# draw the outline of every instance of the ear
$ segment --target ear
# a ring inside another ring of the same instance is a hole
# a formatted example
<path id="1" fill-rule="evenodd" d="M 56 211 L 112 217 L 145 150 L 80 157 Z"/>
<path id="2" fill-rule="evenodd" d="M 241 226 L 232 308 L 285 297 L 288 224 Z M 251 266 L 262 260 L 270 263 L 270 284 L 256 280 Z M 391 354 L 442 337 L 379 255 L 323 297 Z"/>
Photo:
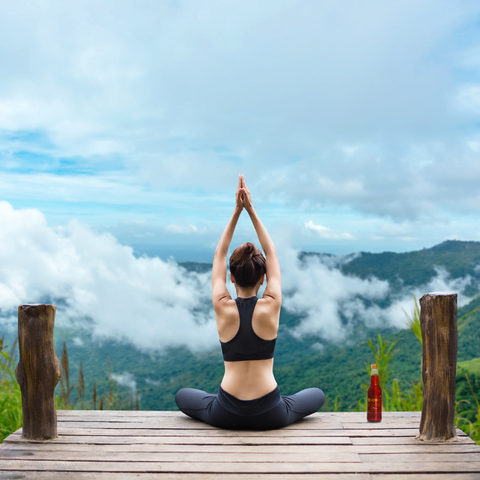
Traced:
<path id="1" fill-rule="evenodd" d="M 263 284 L 265 280 L 266 275 L 264 274 L 261 279 L 260 282 L 260 286 L 263 285 Z"/>
<path id="2" fill-rule="evenodd" d="M 230 273 L 231 282 L 234 284 L 235 284 L 235 280 L 234 277 L 232 273 Z"/>

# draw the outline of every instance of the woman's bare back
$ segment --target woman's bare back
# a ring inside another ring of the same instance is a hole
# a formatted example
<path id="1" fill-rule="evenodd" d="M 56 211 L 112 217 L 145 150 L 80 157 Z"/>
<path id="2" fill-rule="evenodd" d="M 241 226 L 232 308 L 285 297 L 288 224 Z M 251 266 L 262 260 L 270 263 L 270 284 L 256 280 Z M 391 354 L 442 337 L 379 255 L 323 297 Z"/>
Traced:
<path id="1" fill-rule="evenodd" d="M 273 358 L 261 360 L 235 361 L 225 361 L 225 373 L 221 385 L 224 390 L 239 399 L 244 400 L 249 400 L 261 397 L 274 390 L 277 385 L 273 373 Z M 255 334 L 265 340 L 272 340 L 277 337 L 278 323 L 278 315 L 272 308 L 271 302 L 264 299 L 258 299 L 252 317 L 252 327 Z M 217 323 L 220 342 L 228 342 L 234 338 L 240 328 L 240 317 L 235 300 L 229 300 L 217 314 Z"/>

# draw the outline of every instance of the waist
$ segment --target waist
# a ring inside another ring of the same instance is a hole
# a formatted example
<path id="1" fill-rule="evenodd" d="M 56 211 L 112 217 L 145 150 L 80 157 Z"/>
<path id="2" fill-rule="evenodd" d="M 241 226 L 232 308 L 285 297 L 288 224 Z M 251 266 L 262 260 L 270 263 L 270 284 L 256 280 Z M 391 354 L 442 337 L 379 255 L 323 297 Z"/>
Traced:
<path id="1" fill-rule="evenodd" d="M 224 361 L 225 372 L 224 379 L 244 385 L 249 388 L 257 384 L 263 384 L 268 383 L 272 379 L 274 379 L 273 372 L 274 359 L 272 357 L 272 359 L 243 361 L 234 362 Z"/>
<path id="2" fill-rule="evenodd" d="M 221 406 L 232 413 L 239 415 L 248 416 L 259 415 L 277 406 L 281 400 L 279 387 L 277 385 L 274 390 L 258 398 L 250 400 L 242 400 L 232 395 L 219 386 L 217 399 Z"/>
<path id="3" fill-rule="evenodd" d="M 238 398 L 248 400 L 260 397 L 273 390 L 277 384 L 273 372 L 273 359 L 237 362 L 224 362 L 225 368 L 225 373 L 221 385 L 223 389 Z"/>

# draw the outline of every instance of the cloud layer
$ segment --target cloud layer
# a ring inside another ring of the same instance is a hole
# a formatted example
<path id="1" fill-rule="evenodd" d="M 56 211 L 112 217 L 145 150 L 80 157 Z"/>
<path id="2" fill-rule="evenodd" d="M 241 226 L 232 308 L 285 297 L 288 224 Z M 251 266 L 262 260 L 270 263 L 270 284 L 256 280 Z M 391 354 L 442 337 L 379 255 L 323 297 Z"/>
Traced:
<path id="1" fill-rule="evenodd" d="M 45 195 L 54 202 L 94 201 L 102 205 L 133 203 L 143 212 L 151 212 L 155 204 L 167 205 L 185 220 L 183 229 L 190 230 L 192 205 L 205 196 L 209 199 L 194 214 L 206 220 L 218 195 L 224 199 L 240 170 L 250 178 L 260 200 L 286 206 L 291 213 L 346 209 L 359 215 L 391 218 L 398 223 L 419 220 L 441 223 L 455 215 L 478 215 L 480 202 L 479 132 L 480 46 L 476 32 L 480 11 L 477 1 L 424 0 L 395 3 L 369 0 L 360 3 L 277 0 L 210 1 L 207 5 L 187 0 L 171 2 L 89 0 L 66 8 L 59 0 L 24 5 L 5 1 L 0 8 L 0 61 L 3 67 L 0 79 L 0 147 L 5 191 L 9 198 L 21 198 L 26 193 L 37 202 Z M 176 218 L 165 218 L 165 227 L 176 224 Z"/>
<path id="2" fill-rule="evenodd" d="M 204 307 L 205 300 L 210 297 L 210 279 L 208 274 L 190 274 L 173 263 L 154 258 L 136 258 L 130 247 L 121 246 L 112 235 L 96 233 L 78 222 L 73 222 L 66 228 L 49 228 L 41 212 L 32 209 L 15 210 L 6 202 L 0 202 L 0 245 L 0 310 L 4 317 L 4 322 L 12 323 L 16 320 L 11 313 L 22 303 L 58 302 L 57 322 L 62 325 L 74 324 L 78 328 L 90 331 L 96 337 L 106 337 L 129 341 L 142 348 L 161 351 L 165 346 L 189 345 L 193 349 L 200 350 L 214 345 L 216 332 L 213 311 Z"/>
<path id="3" fill-rule="evenodd" d="M 99 233 L 74 220 L 65 228 L 50 228 L 40 211 L 32 209 L 15 210 L 8 202 L 0 202 L 0 311 L 0 323 L 5 328 L 15 328 L 16 310 L 19 304 L 53 302 L 57 305 L 57 324 L 70 326 L 90 332 L 96 339 L 109 338 L 131 342 L 141 349 L 161 351 L 168 346 L 186 346 L 195 352 L 208 350 L 218 345 L 213 309 L 211 305 L 211 274 L 189 273 L 175 263 L 147 257 L 135 258 L 131 248 L 122 245 L 111 235 Z M 412 304 L 412 292 L 419 296 L 428 291 L 463 291 L 471 278 L 450 279 L 445 271 L 438 270 L 437 275 L 429 284 L 415 291 L 397 292 L 390 307 L 382 309 L 374 303 L 393 293 L 388 283 L 372 277 L 366 280 L 341 274 L 338 263 L 350 261 L 353 257 L 308 257 L 307 263 L 299 260 L 297 251 L 288 246 L 280 246 L 279 253 L 282 270 L 283 305 L 286 310 L 300 316 L 302 320 L 292 333 L 297 336 L 314 335 L 328 341 L 339 341 L 349 336 L 355 326 L 363 323 L 369 327 L 392 326 L 405 329 L 405 318 L 400 306 L 409 311 Z M 128 384 L 132 379 L 126 375 L 117 377 L 118 382 Z M 459 305 L 469 300 L 460 295 Z M 229 283 L 229 290 L 234 296 L 234 287 Z M 372 301 L 368 307 L 361 299 Z"/>
<path id="4" fill-rule="evenodd" d="M 306 261 L 299 260 L 297 251 L 283 251 L 282 259 L 286 273 L 283 278 L 282 288 L 284 292 L 283 307 L 290 312 L 302 317 L 302 321 L 291 333 L 300 338 L 309 335 L 316 335 L 327 341 L 338 342 L 348 337 L 356 326 L 363 324 L 370 328 L 392 327 L 402 329 L 407 327 L 405 313 L 410 313 L 413 306 L 413 294 L 419 300 L 425 293 L 438 291 L 458 293 L 458 305 L 462 306 L 471 300 L 462 293 L 473 280 L 469 277 L 452 279 L 445 270 L 437 268 L 435 277 L 425 285 L 415 288 L 407 287 L 399 291 L 393 291 L 388 282 L 372 277 L 364 280 L 357 277 L 342 274 L 338 268 L 339 263 L 351 260 L 354 256 L 340 257 L 307 257 Z M 390 300 L 388 308 L 381 308 L 375 303 L 386 299 Z"/>

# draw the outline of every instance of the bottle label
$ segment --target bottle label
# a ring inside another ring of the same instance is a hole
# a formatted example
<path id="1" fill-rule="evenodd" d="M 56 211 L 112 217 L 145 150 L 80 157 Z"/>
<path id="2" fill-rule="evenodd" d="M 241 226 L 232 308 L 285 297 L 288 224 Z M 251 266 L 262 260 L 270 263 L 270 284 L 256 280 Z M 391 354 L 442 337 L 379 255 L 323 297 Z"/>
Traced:
<path id="1" fill-rule="evenodd" d="M 368 398 L 368 410 L 369 412 L 380 411 L 381 409 L 381 398 Z"/>

